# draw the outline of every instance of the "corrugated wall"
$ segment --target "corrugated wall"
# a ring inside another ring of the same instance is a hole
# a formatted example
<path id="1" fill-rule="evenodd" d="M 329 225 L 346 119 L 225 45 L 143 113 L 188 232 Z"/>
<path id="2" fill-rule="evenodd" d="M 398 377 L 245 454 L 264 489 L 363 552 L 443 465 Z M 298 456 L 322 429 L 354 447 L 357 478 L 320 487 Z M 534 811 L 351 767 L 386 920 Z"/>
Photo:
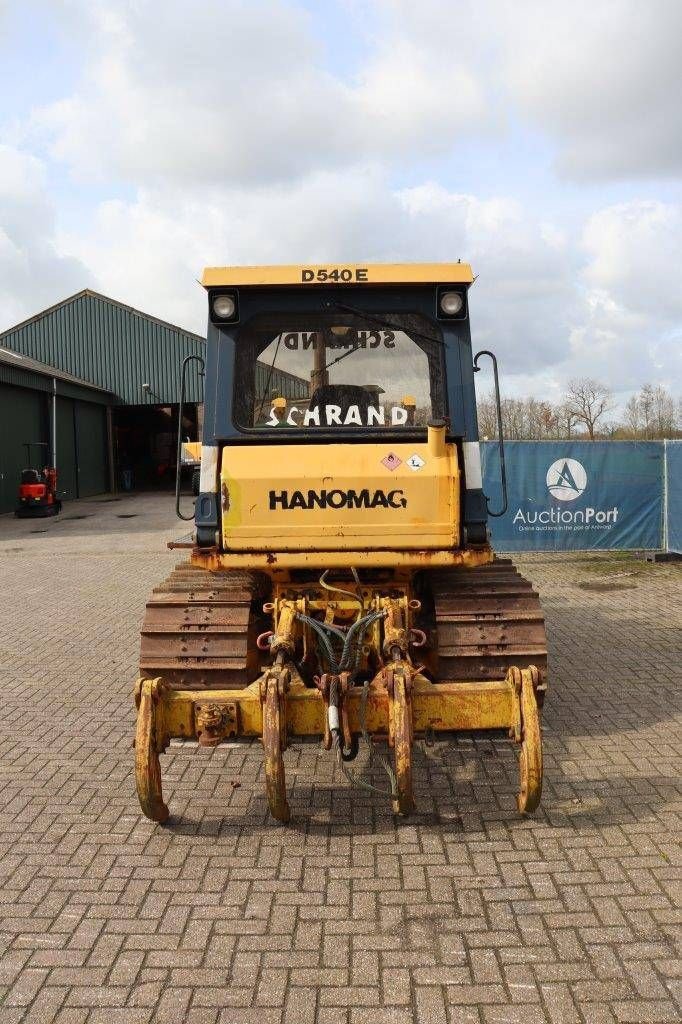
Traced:
<path id="1" fill-rule="evenodd" d="M 83 294 L 2 335 L 3 346 L 77 376 L 111 392 L 120 400 L 128 404 L 171 404 L 178 400 L 181 362 L 187 354 L 204 354 L 204 341 L 200 337 L 149 318 L 140 313 L 91 293 Z M 188 377 L 187 401 L 203 401 L 201 382 L 192 363 Z M 153 394 L 144 394 L 142 383 L 149 383 Z"/>
<path id="2" fill-rule="evenodd" d="M 49 393 L 53 391 L 53 379 L 48 376 L 0 362 L 0 382 Z M 111 403 L 111 396 L 107 393 L 95 391 L 68 381 L 57 379 L 57 394 L 93 403 L 106 405 Z"/>
<path id="3" fill-rule="evenodd" d="M 267 385 L 270 395 L 275 393 L 289 399 L 303 399 L 309 397 L 309 382 L 286 371 L 282 371 L 271 367 L 261 361 L 257 361 L 255 378 L 256 394 L 263 395 Z"/>

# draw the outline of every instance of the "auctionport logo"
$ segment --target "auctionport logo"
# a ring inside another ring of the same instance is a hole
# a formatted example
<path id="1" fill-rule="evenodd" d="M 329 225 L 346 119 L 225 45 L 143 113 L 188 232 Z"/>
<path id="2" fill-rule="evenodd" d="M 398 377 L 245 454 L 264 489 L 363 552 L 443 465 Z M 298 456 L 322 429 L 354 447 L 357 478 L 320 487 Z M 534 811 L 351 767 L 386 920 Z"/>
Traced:
<path id="1" fill-rule="evenodd" d="M 583 465 L 577 460 L 570 458 L 556 460 L 549 468 L 546 475 L 546 484 L 553 497 L 561 501 L 572 501 L 578 498 L 584 491 L 587 485 L 587 474 Z"/>
<path id="2" fill-rule="evenodd" d="M 541 531 L 608 530 L 618 522 L 619 508 L 615 506 L 611 508 L 598 508 L 591 506 L 578 508 L 562 507 L 558 505 L 543 508 L 537 506 L 529 508 L 518 508 L 511 521 L 518 531 Z M 560 503 L 572 502 L 581 497 L 587 489 L 588 478 L 586 468 L 576 459 L 564 457 L 553 462 L 546 471 L 546 485 L 550 495 Z"/>

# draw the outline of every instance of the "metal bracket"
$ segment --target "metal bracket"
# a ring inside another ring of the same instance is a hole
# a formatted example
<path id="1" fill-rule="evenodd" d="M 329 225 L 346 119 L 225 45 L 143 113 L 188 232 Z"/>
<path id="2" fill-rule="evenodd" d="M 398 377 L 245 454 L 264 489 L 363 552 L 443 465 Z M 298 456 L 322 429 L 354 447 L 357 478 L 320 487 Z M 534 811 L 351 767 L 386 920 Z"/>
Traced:
<path id="1" fill-rule="evenodd" d="M 239 730 L 238 707 L 237 702 L 201 701 L 194 704 L 195 720 L 195 732 L 200 745 L 208 747 L 214 747 L 222 740 L 232 736 L 237 736 Z"/>

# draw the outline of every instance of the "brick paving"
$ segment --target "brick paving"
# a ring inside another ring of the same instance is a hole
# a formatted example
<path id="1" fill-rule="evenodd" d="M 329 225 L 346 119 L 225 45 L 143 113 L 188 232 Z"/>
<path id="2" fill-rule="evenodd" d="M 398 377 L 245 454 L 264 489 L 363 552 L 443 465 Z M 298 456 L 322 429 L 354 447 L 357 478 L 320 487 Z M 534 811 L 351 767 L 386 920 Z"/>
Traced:
<path id="1" fill-rule="evenodd" d="M 539 813 L 524 821 L 515 814 L 516 757 L 503 738 L 465 738 L 416 749 L 418 815 L 396 822 L 382 799 L 349 790 L 328 756 L 315 743 L 298 744 L 285 755 L 294 821 L 287 829 L 267 821 L 259 747 L 232 745 L 209 751 L 177 745 L 162 758 L 165 793 L 174 815 L 166 828 L 155 827 L 140 815 L 133 790 L 131 690 L 136 671 L 137 633 L 147 592 L 179 559 L 163 549 L 163 540 L 179 533 L 168 497 L 144 497 L 116 502 L 80 502 L 53 523 L 0 520 L 2 742 L 0 760 L 0 1024 L 252 1024 L 432 1024 L 672 1022 L 681 1020 L 680 887 L 681 619 L 682 569 L 606 559 L 535 556 L 518 560 L 544 597 L 551 649 L 551 689 L 544 718 L 545 796 Z"/>

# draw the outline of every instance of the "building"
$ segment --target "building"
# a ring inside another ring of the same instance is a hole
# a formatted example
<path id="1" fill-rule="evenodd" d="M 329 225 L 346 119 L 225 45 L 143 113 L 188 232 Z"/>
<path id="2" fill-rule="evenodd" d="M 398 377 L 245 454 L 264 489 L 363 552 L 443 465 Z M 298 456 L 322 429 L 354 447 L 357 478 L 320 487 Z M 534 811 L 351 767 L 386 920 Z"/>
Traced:
<path id="1" fill-rule="evenodd" d="M 0 513 L 14 510 L 20 471 L 29 464 L 25 444 L 41 444 L 52 460 L 56 456 L 59 495 L 67 500 L 126 487 L 145 488 L 170 485 L 174 481 L 178 399 L 182 361 L 187 355 L 203 355 L 204 338 L 86 289 L 0 334 Z M 196 361 L 189 364 L 183 434 L 192 440 L 198 438 L 201 424 L 202 382 Z"/>
<path id="2" fill-rule="evenodd" d="M 0 514 L 14 511 L 21 470 L 39 458 L 36 446 L 29 459 L 26 444 L 40 445 L 40 458 L 57 464 L 59 497 L 66 500 L 122 489 L 146 489 L 173 486 L 175 478 L 178 404 L 183 360 L 188 356 L 203 356 L 205 339 L 91 290 L 85 289 L 0 334 Z M 203 404 L 203 382 L 198 361 L 188 363 L 182 439 L 197 440 L 201 435 Z M 307 397 L 310 383 L 286 372 L 260 363 L 257 369 L 257 387 L 292 400 Z"/>

